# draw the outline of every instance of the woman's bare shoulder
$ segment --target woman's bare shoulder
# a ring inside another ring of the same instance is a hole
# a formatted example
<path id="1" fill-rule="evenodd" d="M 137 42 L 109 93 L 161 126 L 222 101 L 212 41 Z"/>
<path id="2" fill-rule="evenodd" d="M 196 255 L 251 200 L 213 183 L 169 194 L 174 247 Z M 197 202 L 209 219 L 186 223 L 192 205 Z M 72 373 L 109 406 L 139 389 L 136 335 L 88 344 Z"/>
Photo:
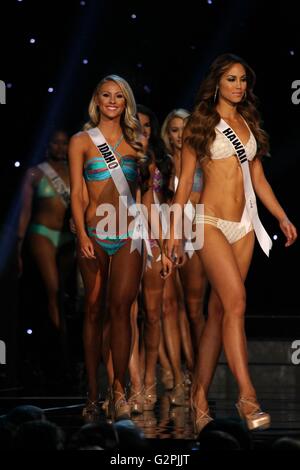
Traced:
<path id="1" fill-rule="evenodd" d="M 89 138 L 88 133 L 84 131 L 80 131 L 75 134 L 71 136 L 70 143 L 71 144 L 83 144 L 87 142 L 88 142 Z"/>
<path id="2" fill-rule="evenodd" d="M 44 174 L 42 170 L 37 166 L 33 166 L 33 167 L 28 168 L 25 174 L 25 181 L 24 179 L 25 184 L 29 184 L 35 186 L 40 180 L 43 176 Z"/>
<path id="3" fill-rule="evenodd" d="M 84 131 L 80 131 L 72 136 L 69 143 L 69 152 L 76 151 L 86 152 L 88 149 L 91 142 L 90 141 L 89 135 Z"/>

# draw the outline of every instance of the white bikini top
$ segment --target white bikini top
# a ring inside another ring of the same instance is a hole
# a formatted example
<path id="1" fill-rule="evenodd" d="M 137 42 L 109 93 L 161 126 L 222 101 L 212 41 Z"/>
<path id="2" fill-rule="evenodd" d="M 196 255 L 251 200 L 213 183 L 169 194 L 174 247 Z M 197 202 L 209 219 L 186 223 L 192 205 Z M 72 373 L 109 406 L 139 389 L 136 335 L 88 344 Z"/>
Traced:
<path id="1" fill-rule="evenodd" d="M 216 128 L 216 137 L 211 146 L 210 150 L 212 159 L 222 159 L 230 157 L 235 154 L 233 147 L 227 137 L 223 134 Z M 253 160 L 257 152 L 257 145 L 256 140 L 248 125 L 245 120 L 244 120 L 250 132 L 250 136 L 248 142 L 244 146 L 249 161 Z"/>

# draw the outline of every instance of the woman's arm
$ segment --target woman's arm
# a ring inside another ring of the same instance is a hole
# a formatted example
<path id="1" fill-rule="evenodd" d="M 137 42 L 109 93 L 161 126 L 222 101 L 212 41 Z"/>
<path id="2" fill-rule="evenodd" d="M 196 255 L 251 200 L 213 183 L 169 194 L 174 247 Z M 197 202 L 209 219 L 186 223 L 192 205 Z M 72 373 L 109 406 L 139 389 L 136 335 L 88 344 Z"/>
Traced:
<path id="1" fill-rule="evenodd" d="M 173 200 L 174 210 L 171 214 L 170 236 L 165 245 L 165 251 L 168 257 L 172 259 L 176 259 L 178 265 L 179 257 L 179 253 L 182 242 L 183 233 L 180 229 L 182 226 L 184 205 L 186 204 L 189 199 L 192 189 L 197 161 L 197 156 L 195 151 L 186 143 L 183 144 L 181 159 L 181 171 L 178 186 Z M 184 133 L 183 142 L 186 136 Z"/>
<path id="2" fill-rule="evenodd" d="M 72 216 L 74 221 L 75 227 L 81 250 L 83 256 L 89 258 L 95 258 L 94 253 L 93 245 L 85 230 L 84 211 L 85 213 L 86 204 L 89 204 L 84 195 L 83 175 L 83 170 L 85 147 L 83 136 L 77 134 L 71 138 L 69 146 L 69 165 L 70 177 L 71 199 Z"/>
<path id="3" fill-rule="evenodd" d="M 153 210 L 155 203 L 153 191 L 153 178 L 155 169 L 155 165 L 151 164 L 149 169 L 150 173 L 150 177 L 148 183 L 148 187 L 147 191 L 143 193 L 141 197 L 141 201 L 145 208 L 147 212 L 147 219 L 150 231 L 150 238 L 157 240 L 161 250 L 163 245 L 163 240 L 162 229 L 159 216 L 159 212 Z"/>
<path id="4" fill-rule="evenodd" d="M 85 213 L 86 210 L 89 204 L 89 197 L 87 188 L 86 183 L 83 177 L 82 179 L 82 187 L 83 205 L 83 212 Z"/>
<path id="5" fill-rule="evenodd" d="M 181 168 L 178 186 L 172 203 L 176 203 L 180 205 L 182 209 L 189 199 L 191 193 L 194 180 L 194 176 L 196 168 L 197 160 L 197 156 L 194 150 L 186 143 L 184 143 L 182 148 L 181 161 Z M 183 139 L 183 143 L 186 136 L 184 134 Z"/>
<path id="6" fill-rule="evenodd" d="M 32 205 L 33 201 L 34 191 L 35 182 L 37 177 L 35 168 L 32 168 L 27 171 L 22 188 L 22 206 L 20 214 L 18 229 L 17 240 L 18 262 L 18 275 L 21 276 L 23 271 L 22 250 L 23 243 L 24 239 L 32 213 Z"/>
<path id="7" fill-rule="evenodd" d="M 265 176 L 262 164 L 260 160 L 256 158 L 251 165 L 251 176 L 254 190 L 260 200 L 267 209 L 278 221 L 283 232 L 287 236 L 287 241 L 285 246 L 289 246 L 296 240 L 297 236 L 297 231 L 293 224 L 289 220 L 284 210 L 279 203 L 272 189 Z"/>
<path id="8" fill-rule="evenodd" d="M 164 260 L 165 256 L 163 249 L 163 233 L 161 220 L 159 214 L 159 210 L 151 210 L 156 207 L 154 198 L 153 189 L 153 179 L 155 168 L 154 164 L 150 166 L 150 178 L 148 184 L 148 189 L 141 198 L 141 203 L 145 206 L 148 223 L 150 231 L 150 237 L 155 239 L 158 243 L 161 251 L 161 253 L 163 268 L 162 277 L 167 278 L 171 274 L 172 268 L 171 264 L 168 260 Z"/>
<path id="9" fill-rule="evenodd" d="M 18 230 L 18 247 L 20 253 L 21 251 L 23 242 L 27 229 L 31 217 L 32 209 L 32 204 L 34 192 L 35 170 L 32 168 L 27 171 L 23 185 L 22 190 L 22 206 L 21 210 L 20 215 Z"/>
<path id="10" fill-rule="evenodd" d="M 83 206 L 83 213 L 85 213 L 85 211 L 89 204 L 89 197 L 86 184 L 84 179 L 82 176 L 82 188 Z M 69 223 L 71 232 L 75 235 L 77 235 L 76 227 L 74 223 L 73 217 L 71 217 Z"/>

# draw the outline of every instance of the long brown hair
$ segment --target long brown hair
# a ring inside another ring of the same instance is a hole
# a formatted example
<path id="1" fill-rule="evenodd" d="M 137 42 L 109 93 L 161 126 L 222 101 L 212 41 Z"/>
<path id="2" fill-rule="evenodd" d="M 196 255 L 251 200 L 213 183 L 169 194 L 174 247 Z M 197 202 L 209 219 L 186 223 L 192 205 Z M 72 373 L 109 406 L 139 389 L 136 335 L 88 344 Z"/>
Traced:
<path id="1" fill-rule="evenodd" d="M 269 141 L 266 132 L 260 128 L 261 120 L 260 115 L 257 109 L 257 99 L 253 92 L 253 88 L 256 80 L 255 74 L 251 67 L 241 58 L 232 54 L 224 54 L 217 57 L 210 67 L 207 75 L 201 84 L 195 102 L 194 110 L 188 121 L 185 140 L 196 152 L 200 160 L 206 157 L 211 157 L 210 148 L 216 136 L 215 129 L 220 120 L 220 116 L 216 108 L 218 101 L 216 98 L 216 92 L 222 75 L 234 64 L 240 64 L 245 68 L 247 83 L 246 94 L 243 100 L 237 104 L 237 111 L 244 117 L 256 139 L 257 143 L 257 158 L 267 154 L 269 149 Z"/>

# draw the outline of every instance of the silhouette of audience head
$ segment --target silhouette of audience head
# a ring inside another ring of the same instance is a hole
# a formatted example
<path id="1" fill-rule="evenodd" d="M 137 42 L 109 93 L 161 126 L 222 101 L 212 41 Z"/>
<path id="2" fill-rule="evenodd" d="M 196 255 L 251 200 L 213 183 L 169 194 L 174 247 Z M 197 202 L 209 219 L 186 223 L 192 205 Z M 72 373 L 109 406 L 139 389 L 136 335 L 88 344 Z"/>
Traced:
<path id="1" fill-rule="evenodd" d="M 142 451 L 148 449 L 148 444 L 144 436 L 143 431 L 139 428 L 130 420 L 121 420 L 114 423 L 114 426 L 117 432 L 119 440 L 119 444 L 118 449 L 121 450 L 134 449 Z"/>
<path id="2" fill-rule="evenodd" d="M 250 432 L 248 430 L 243 424 L 233 419 L 215 419 L 209 423 L 200 433 L 198 439 L 201 445 L 204 438 L 206 440 L 206 434 L 215 432 L 219 431 L 227 434 L 231 436 L 236 442 L 240 450 L 249 450 L 253 449 L 253 444 Z M 216 437 L 221 442 L 221 436 L 219 433 Z M 228 441 L 228 445 L 232 445 Z M 224 439 L 225 444 L 225 438 L 223 435 Z M 212 436 L 212 437 L 216 434 L 213 434 Z"/>
<path id="3" fill-rule="evenodd" d="M 300 451 L 300 439 L 298 439 L 290 437 L 281 437 L 274 441 L 272 445 L 272 450 L 281 451 Z"/>
<path id="4" fill-rule="evenodd" d="M 116 431 L 113 425 L 108 423 L 90 423 L 83 426 L 72 436 L 68 445 L 68 450 L 87 450 L 92 448 L 92 447 L 98 450 L 102 449 L 107 450 L 113 450 L 117 448 L 118 442 L 118 436 Z"/>
<path id="5" fill-rule="evenodd" d="M 44 412 L 41 408 L 31 405 L 20 405 L 11 410 L 5 417 L 5 421 L 15 426 L 19 426 L 23 423 L 30 421 L 34 421 L 47 420 Z"/>
<path id="6" fill-rule="evenodd" d="M 59 427 L 54 423 L 42 420 L 44 421 L 28 421 L 20 425 L 16 432 L 14 443 L 14 448 L 18 450 L 35 451 L 46 451 L 63 450 L 64 446 L 64 434 L 60 427 Z"/>
<path id="7" fill-rule="evenodd" d="M 201 437 L 200 442 L 200 451 L 230 450 L 228 451 L 237 450 L 241 450 L 240 444 L 237 439 L 227 432 L 219 430 L 214 430 L 203 433 Z"/>

